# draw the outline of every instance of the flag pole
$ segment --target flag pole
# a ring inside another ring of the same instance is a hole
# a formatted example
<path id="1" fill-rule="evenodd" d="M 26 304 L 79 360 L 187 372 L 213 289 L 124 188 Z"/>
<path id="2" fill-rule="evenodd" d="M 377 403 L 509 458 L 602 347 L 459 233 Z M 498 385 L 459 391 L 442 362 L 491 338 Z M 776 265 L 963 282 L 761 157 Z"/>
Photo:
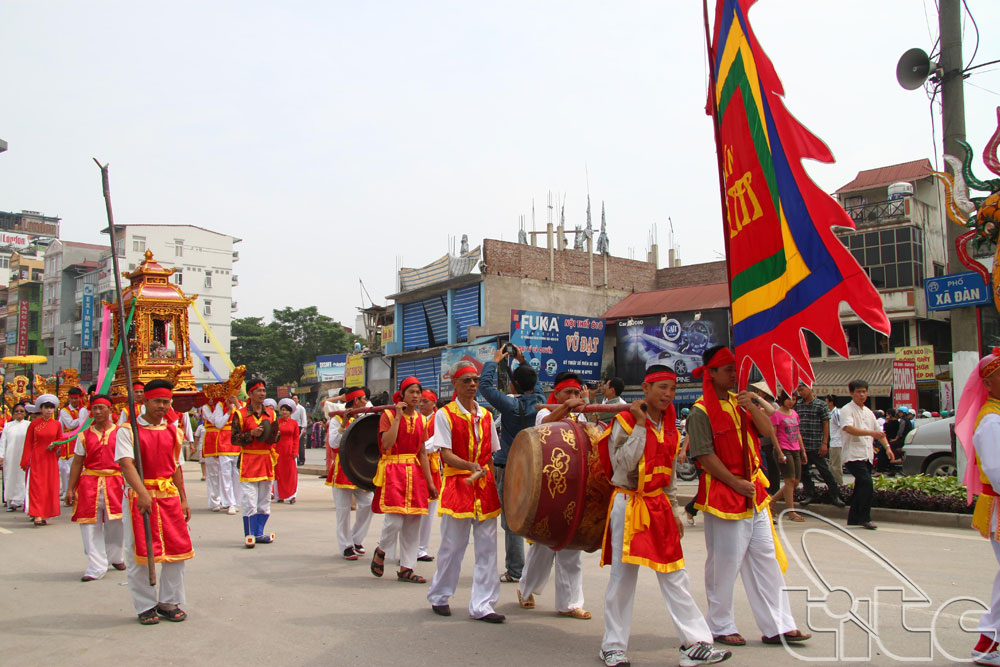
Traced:
<path id="1" fill-rule="evenodd" d="M 117 296 L 117 305 L 119 324 L 119 341 L 122 346 L 122 353 L 125 357 L 124 369 L 126 385 L 130 425 L 133 443 L 133 456 L 137 473 L 140 479 L 144 479 L 135 399 L 132 387 L 132 377 L 128 346 L 128 332 L 124 330 L 126 322 L 123 303 L 123 294 L 117 253 L 116 234 L 110 192 L 108 165 L 103 165 L 94 157 L 94 162 L 101 168 L 103 193 L 106 204 L 115 287 Z M 150 513 L 140 513 L 143 521 L 149 584 L 155 587 L 156 582 L 155 557 L 153 551 Z"/>

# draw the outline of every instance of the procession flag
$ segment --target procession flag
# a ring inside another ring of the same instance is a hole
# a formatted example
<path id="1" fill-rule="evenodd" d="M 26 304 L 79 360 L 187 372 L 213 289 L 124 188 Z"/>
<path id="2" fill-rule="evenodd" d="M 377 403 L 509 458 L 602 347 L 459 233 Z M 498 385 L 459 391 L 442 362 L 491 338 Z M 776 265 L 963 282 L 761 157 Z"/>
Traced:
<path id="1" fill-rule="evenodd" d="M 855 228 L 854 222 L 833 198 L 820 189 L 807 175 L 801 163 L 804 158 L 833 163 L 829 149 L 794 118 L 784 106 L 782 84 L 750 27 L 746 13 L 757 0 L 717 0 L 713 37 L 708 47 L 711 73 L 708 111 L 713 115 L 725 220 L 724 232 L 732 309 L 733 339 L 742 384 L 746 382 L 753 362 L 773 388 L 776 380 L 790 392 L 801 379 L 811 384 L 814 377 L 802 329 L 809 330 L 842 357 L 848 357 L 848 346 L 837 310 L 843 301 L 870 327 L 887 335 L 890 327 L 878 293 L 864 271 L 831 230 L 832 226 Z M 709 30 L 707 0 L 705 4 L 706 38 Z"/>

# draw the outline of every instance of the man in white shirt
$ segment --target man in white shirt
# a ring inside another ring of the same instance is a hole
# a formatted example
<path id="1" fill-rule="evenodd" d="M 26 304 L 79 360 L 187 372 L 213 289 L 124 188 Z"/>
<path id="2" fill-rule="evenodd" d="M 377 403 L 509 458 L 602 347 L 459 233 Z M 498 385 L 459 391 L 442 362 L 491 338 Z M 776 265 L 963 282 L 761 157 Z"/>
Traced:
<path id="1" fill-rule="evenodd" d="M 872 474 L 874 454 L 873 441 L 877 438 L 892 456 L 886 435 L 878 427 L 874 413 L 865 404 L 868 394 L 868 383 L 863 380 L 852 380 L 848 386 L 853 400 L 840 410 L 841 428 L 843 435 L 843 460 L 848 470 L 855 478 L 854 490 L 847 520 L 847 526 L 859 526 L 871 530 L 878 529 L 871 521 L 871 509 L 874 493 Z"/>
<path id="2" fill-rule="evenodd" d="M 291 418 L 299 425 L 300 431 L 299 446 L 297 463 L 301 466 L 305 464 L 305 446 L 308 428 L 308 416 L 305 407 L 301 405 L 297 394 L 292 394 L 292 399 L 295 403 L 296 407 L 291 416 Z"/>
<path id="3" fill-rule="evenodd" d="M 829 446 L 828 461 L 830 470 L 834 478 L 838 485 L 843 485 L 843 467 L 842 450 L 843 442 L 840 409 L 836 406 L 835 397 L 831 394 L 825 398 L 830 413 L 829 428 Z"/>
<path id="4" fill-rule="evenodd" d="M 607 380 L 600 385 L 600 389 L 604 396 L 603 404 L 623 404 L 627 402 L 620 396 L 624 390 L 624 381 L 620 378 L 614 377 Z"/>

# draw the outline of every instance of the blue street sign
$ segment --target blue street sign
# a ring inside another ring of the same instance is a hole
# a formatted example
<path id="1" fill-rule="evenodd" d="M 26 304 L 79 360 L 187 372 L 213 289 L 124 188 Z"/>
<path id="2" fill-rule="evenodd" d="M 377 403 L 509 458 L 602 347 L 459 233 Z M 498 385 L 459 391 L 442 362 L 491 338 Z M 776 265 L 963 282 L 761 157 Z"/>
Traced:
<path id="1" fill-rule="evenodd" d="M 945 310 L 967 306 L 985 305 L 990 304 L 992 300 L 991 290 L 977 272 L 966 272 L 925 279 L 924 284 L 927 309 L 934 311 Z"/>
<path id="2" fill-rule="evenodd" d="M 92 348 L 93 328 L 94 292 L 94 285 L 89 283 L 83 286 L 83 291 L 81 317 L 81 349 L 88 350 Z"/>

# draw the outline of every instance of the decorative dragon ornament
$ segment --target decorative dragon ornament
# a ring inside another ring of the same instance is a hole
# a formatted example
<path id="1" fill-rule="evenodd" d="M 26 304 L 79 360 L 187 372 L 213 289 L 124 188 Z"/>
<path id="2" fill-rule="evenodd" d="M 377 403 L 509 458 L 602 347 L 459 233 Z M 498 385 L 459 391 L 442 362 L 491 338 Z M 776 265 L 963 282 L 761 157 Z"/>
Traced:
<path id="1" fill-rule="evenodd" d="M 953 172 L 933 172 L 934 176 L 944 183 L 946 211 L 949 220 L 970 230 L 958 236 L 956 247 L 961 263 L 982 276 L 985 282 L 992 285 L 995 306 L 1000 311 L 1000 250 L 997 243 L 1000 238 L 1000 162 L 997 155 L 1000 144 L 1000 106 L 997 110 L 998 124 L 983 153 L 983 161 L 988 170 L 998 177 L 984 180 L 976 177 L 972 172 L 973 148 L 963 140 L 957 140 L 965 154 L 962 160 L 948 154 L 943 157 Z M 987 245 L 994 253 L 992 277 L 989 270 L 970 255 L 968 248 L 970 241 L 979 249 Z M 969 189 L 987 193 L 983 196 L 969 197 Z"/>

